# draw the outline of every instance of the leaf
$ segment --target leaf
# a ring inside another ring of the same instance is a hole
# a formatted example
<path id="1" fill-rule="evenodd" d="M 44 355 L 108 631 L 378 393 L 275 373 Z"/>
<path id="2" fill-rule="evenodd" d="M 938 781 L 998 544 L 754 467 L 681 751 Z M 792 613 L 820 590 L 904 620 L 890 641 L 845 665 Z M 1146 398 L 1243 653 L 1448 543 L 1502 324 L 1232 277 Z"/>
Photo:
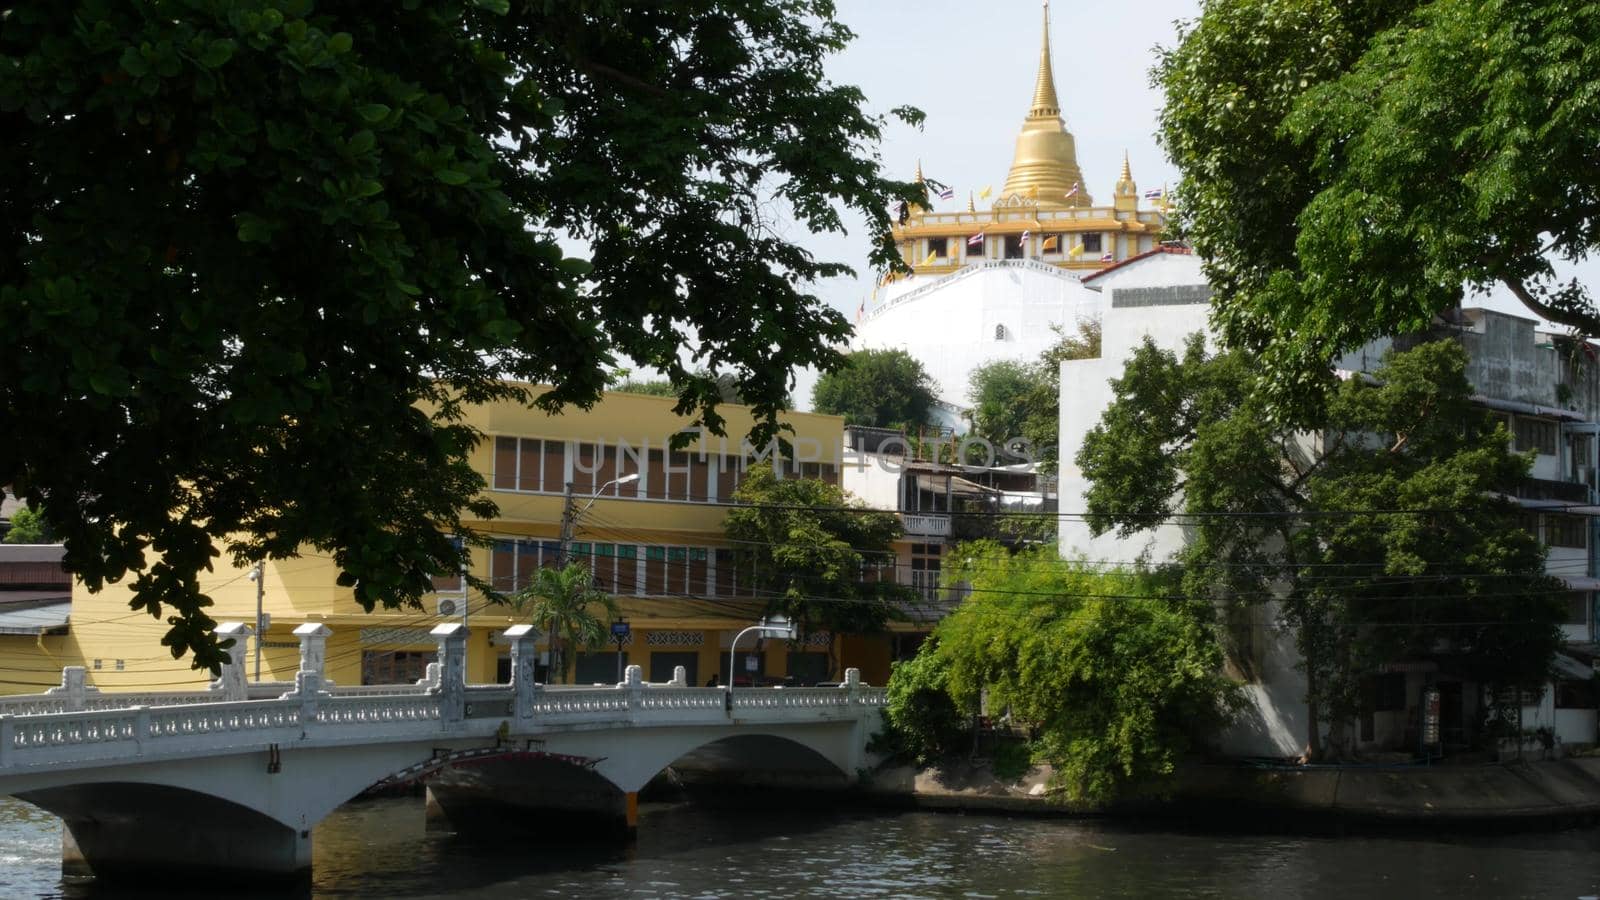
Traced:
<path id="1" fill-rule="evenodd" d="M 199 59 L 200 64 L 206 68 L 211 69 L 219 68 L 228 62 L 233 56 L 236 44 L 230 39 L 219 39 L 211 42 Z"/>
<path id="2" fill-rule="evenodd" d="M 347 144 L 348 151 L 355 155 L 363 154 L 371 150 L 376 145 L 376 135 L 369 129 L 363 129 L 351 137 Z"/>
<path id="3" fill-rule="evenodd" d="M 472 5 L 481 9 L 500 15 L 507 15 L 510 9 L 509 0 L 472 0 Z"/>
<path id="4" fill-rule="evenodd" d="M 435 172 L 435 177 L 440 181 L 449 185 L 459 185 L 467 183 L 470 179 L 468 175 L 458 170 L 450 169 L 440 169 Z"/>
<path id="5" fill-rule="evenodd" d="M 149 66 L 139 48 L 130 46 L 126 48 L 120 58 L 119 64 L 123 71 L 136 78 L 142 77 L 150 72 Z"/>
<path id="6" fill-rule="evenodd" d="M 357 110 L 358 115 L 368 123 L 377 124 L 386 118 L 391 111 L 389 106 L 381 103 L 373 103 L 361 106 Z"/>
<path id="7" fill-rule="evenodd" d="M 350 51 L 353 45 L 353 36 L 347 32 L 338 32 L 328 38 L 326 48 L 329 53 L 335 55 L 341 55 Z"/>

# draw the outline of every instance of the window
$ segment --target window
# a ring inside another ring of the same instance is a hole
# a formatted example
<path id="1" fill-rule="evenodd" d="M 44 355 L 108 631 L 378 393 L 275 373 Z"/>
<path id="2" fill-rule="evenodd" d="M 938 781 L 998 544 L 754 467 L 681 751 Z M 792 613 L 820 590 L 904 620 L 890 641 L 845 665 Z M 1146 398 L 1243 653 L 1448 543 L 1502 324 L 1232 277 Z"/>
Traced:
<path id="1" fill-rule="evenodd" d="M 1517 416 L 1514 421 L 1515 446 L 1518 451 L 1534 450 L 1541 454 L 1554 455 L 1556 451 L 1556 425 L 1553 421 Z"/>
<path id="2" fill-rule="evenodd" d="M 707 548 L 688 548 L 688 581 L 687 590 L 690 595 L 696 597 L 703 597 L 707 595 L 709 584 L 709 565 L 708 560 L 709 554 Z"/>
<path id="3" fill-rule="evenodd" d="M 1020 235 L 1008 235 L 1003 238 L 1004 244 L 1004 259 L 1019 259 L 1024 258 L 1024 246 Z"/>
<path id="4" fill-rule="evenodd" d="M 949 255 L 948 248 L 948 238 L 945 237 L 927 238 L 928 254 L 936 258 L 945 258 Z"/>
<path id="5" fill-rule="evenodd" d="M 1542 542 L 1544 540 L 1538 514 L 1524 512 L 1517 514 L 1518 525 L 1522 530 L 1526 531 L 1537 540 Z"/>
<path id="6" fill-rule="evenodd" d="M 714 571 L 715 594 L 720 597 L 730 597 L 738 595 L 738 579 L 736 571 L 736 557 L 733 549 L 719 548 L 714 551 L 715 573 Z"/>
<path id="7" fill-rule="evenodd" d="M 565 487 L 566 451 L 565 441 L 530 438 L 497 437 L 495 444 L 493 485 L 496 490 L 561 492 Z"/>
<path id="8" fill-rule="evenodd" d="M 1593 680 L 1571 680 L 1563 679 L 1556 682 L 1554 704 L 1557 709 L 1594 709 L 1597 705 Z"/>
<path id="9" fill-rule="evenodd" d="M 1374 710 L 1381 712 L 1403 711 L 1407 708 L 1406 701 L 1406 675 L 1402 672 L 1379 674 L 1374 680 Z"/>
<path id="10" fill-rule="evenodd" d="M 501 593 L 512 593 L 529 586 L 541 564 L 554 566 L 559 555 L 559 545 L 553 542 L 541 542 L 529 540 L 496 540 L 493 545 L 490 560 L 490 581 L 494 590 Z M 588 554 L 587 545 L 574 545 L 574 558 L 582 558 Z"/>
<path id="11" fill-rule="evenodd" d="M 425 676 L 427 665 L 437 659 L 436 652 L 414 651 L 363 651 L 361 685 L 413 684 Z"/>
<path id="12" fill-rule="evenodd" d="M 939 557 L 942 548 L 940 544 L 914 544 L 910 547 L 912 552 L 911 567 L 911 587 L 919 592 L 926 600 L 933 600 L 937 598 L 940 581 L 941 561 Z"/>
<path id="13" fill-rule="evenodd" d="M 997 341 L 1003 341 L 1007 339 L 1007 329 L 1002 323 L 995 326 L 994 339 Z"/>
<path id="14" fill-rule="evenodd" d="M 788 681 L 798 686 L 809 686 L 829 680 L 830 669 L 828 653 L 823 652 L 789 652 L 786 662 Z"/>
<path id="15" fill-rule="evenodd" d="M 667 569 L 666 548 L 659 546 L 646 546 L 645 551 L 645 594 L 649 596 L 660 596 L 666 593 L 668 581 Z"/>
<path id="16" fill-rule="evenodd" d="M 1574 591 L 1567 594 L 1566 615 L 1563 620 L 1563 624 L 1570 625 L 1586 625 L 1588 622 L 1589 596 L 1588 592 Z"/>
<path id="17" fill-rule="evenodd" d="M 1093 253 L 1098 254 L 1102 252 L 1102 235 L 1098 233 L 1083 234 L 1082 241 L 1085 254 Z"/>
<path id="18" fill-rule="evenodd" d="M 1582 516 L 1559 514 L 1553 514 L 1546 517 L 1546 541 L 1552 547 L 1575 548 L 1587 548 L 1587 518 Z"/>
<path id="19" fill-rule="evenodd" d="M 464 591 L 464 572 L 458 571 L 453 574 L 441 574 L 433 576 L 432 582 L 434 593 L 460 593 Z M 451 538 L 452 546 L 459 552 L 463 546 L 463 538 L 456 536 Z"/>

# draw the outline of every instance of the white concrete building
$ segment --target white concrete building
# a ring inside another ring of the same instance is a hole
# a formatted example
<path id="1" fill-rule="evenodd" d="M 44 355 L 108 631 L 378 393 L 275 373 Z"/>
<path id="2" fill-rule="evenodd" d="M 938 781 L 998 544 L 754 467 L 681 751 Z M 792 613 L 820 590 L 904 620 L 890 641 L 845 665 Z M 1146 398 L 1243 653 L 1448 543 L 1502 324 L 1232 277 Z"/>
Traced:
<path id="1" fill-rule="evenodd" d="M 1564 634 L 1568 647 L 1557 659 L 1555 676 L 1542 694 L 1522 697 L 1523 727 L 1569 745 L 1596 743 L 1596 705 L 1592 681 L 1595 633 L 1595 518 L 1600 466 L 1600 376 L 1595 365 L 1579 366 L 1556 346 L 1564 338 L 1536 331 L 1534 321 L 1483 309 L 1466 309 L 1440 329 L 1462 343 L 1469 357 L 1468 374 L 1479 404 L 1504 417 L 1518 451 L 1536 451 L 1531 477 L 1515 490 L 1529 525 L 1549 547 L 1546 570 L 1572 588 Z M 1113 400 L 1109 380 L 1120 376 L 1134 349 L 1148 336 L 1161 348 L 1178 350 L 1195 331 L 1211 336 L 1208 320 L 1210 291 L 1196 257 L 1173 251 L 1142 256 L 1083 279 L 1085 288 L 1102 293 L 1102 358 L 1062 363 L 1060 405 L 1060 510 L 1082 513 L 1089 484 L 1074 463 L 1085 436 Z M 1221 741 L 1222 751 L 1241 756 L 1298 757 L 1307 749 L 1308 727 L 1304 680 L 1292 631 L 1277 625 L 1277 610 L 1270 604 L 1254 611 L 1247 709 Z M 1374 749 L 1414 747 L 1424 687 L 1440 690 L 1442 730 L 1470 728 L 1483 698 L 1429 661 L 1399 662 L 1374 675 L 1370 707 L 1356 724 L 1359 744 Z M 1093 536 L 1081 518 L 1062 516 L 1059 535 L 1061 555 L 1111 565 L 1170 559 L 1187 540 L 1184 528 L 1173 523 L 1123 540 L 1112 534 Z M 1393 342 L 1380 339 L 1339 361 L 1348 372 L 1373 372 Z"/>

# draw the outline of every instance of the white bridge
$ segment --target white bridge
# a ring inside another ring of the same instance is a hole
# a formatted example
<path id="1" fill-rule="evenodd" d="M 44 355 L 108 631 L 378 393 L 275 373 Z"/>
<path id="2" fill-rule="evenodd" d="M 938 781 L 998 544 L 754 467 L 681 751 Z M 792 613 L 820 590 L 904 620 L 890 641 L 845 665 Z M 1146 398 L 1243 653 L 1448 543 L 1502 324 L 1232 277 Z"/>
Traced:
<path id="1" fill-rule="evenodd" d="M 440 658 L 416 686 L 342 687 L 323 683 L 326 626 L 300 626 L 301 664 L 294 684 L 247 684 L 242 663 L 247 627 L 229 623 L 218 631 L 236 637 L 235 659 L 207 691 L 157 694 L 103 694 L 85 686 L 83 668 L 65 669 L 62 686 L 38 695 L 0 697 L 0 790 L 59 815 L 67 825 L 63 864 L 115 879 L 174 869 L 303 877 L 311 867 L 311 828 L 331 811 L 374 785 L 430 777 L 429 805 L 460 827 L 513 824 L 530 809 L 561 811 L 536 817 L 564 830 L 577 822 L 609 821 L 629 830 L 637 824 L 637 792 L 667 766 L 711 744 L 759 784 L 763 769 L 784 768 L 838 784 L 852 784 L 867 763 L 865 743 L 879 725 L 885 691 L 863 686 L 854 668 L 840 687 L 723 690 L 687 686 L 681 673 L 669 684 L 645 684 L 636 665 L 615 687 L 551 688 L 533 682 L 534 635 L 528 625 L 509 628 L 513 672 L 510 685 L 467 685 L 464 680 L 465 629 L 449 624 L 434 629 Z"/>

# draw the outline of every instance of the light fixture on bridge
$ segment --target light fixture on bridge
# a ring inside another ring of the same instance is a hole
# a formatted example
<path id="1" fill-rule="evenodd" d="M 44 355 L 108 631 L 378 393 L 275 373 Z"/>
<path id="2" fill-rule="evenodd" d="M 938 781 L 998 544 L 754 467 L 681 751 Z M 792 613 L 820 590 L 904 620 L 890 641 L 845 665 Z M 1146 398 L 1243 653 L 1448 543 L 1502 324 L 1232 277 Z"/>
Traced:
<path id="1" fill-rule="evenodd" d="M 788 640 L 794 640 L 796 636 L 796 626 L 782 614 L 777 614 L 770 617 L 765 617 L 759 622 L 740 631 L 730 644 L 729 671 L 725 694 L 725 710 L 731 713 L 733 706 L 733 691 L 735 676 L 736 643 L 746 634 L 755 631 L 763 637 L 776 637 Z"/>

